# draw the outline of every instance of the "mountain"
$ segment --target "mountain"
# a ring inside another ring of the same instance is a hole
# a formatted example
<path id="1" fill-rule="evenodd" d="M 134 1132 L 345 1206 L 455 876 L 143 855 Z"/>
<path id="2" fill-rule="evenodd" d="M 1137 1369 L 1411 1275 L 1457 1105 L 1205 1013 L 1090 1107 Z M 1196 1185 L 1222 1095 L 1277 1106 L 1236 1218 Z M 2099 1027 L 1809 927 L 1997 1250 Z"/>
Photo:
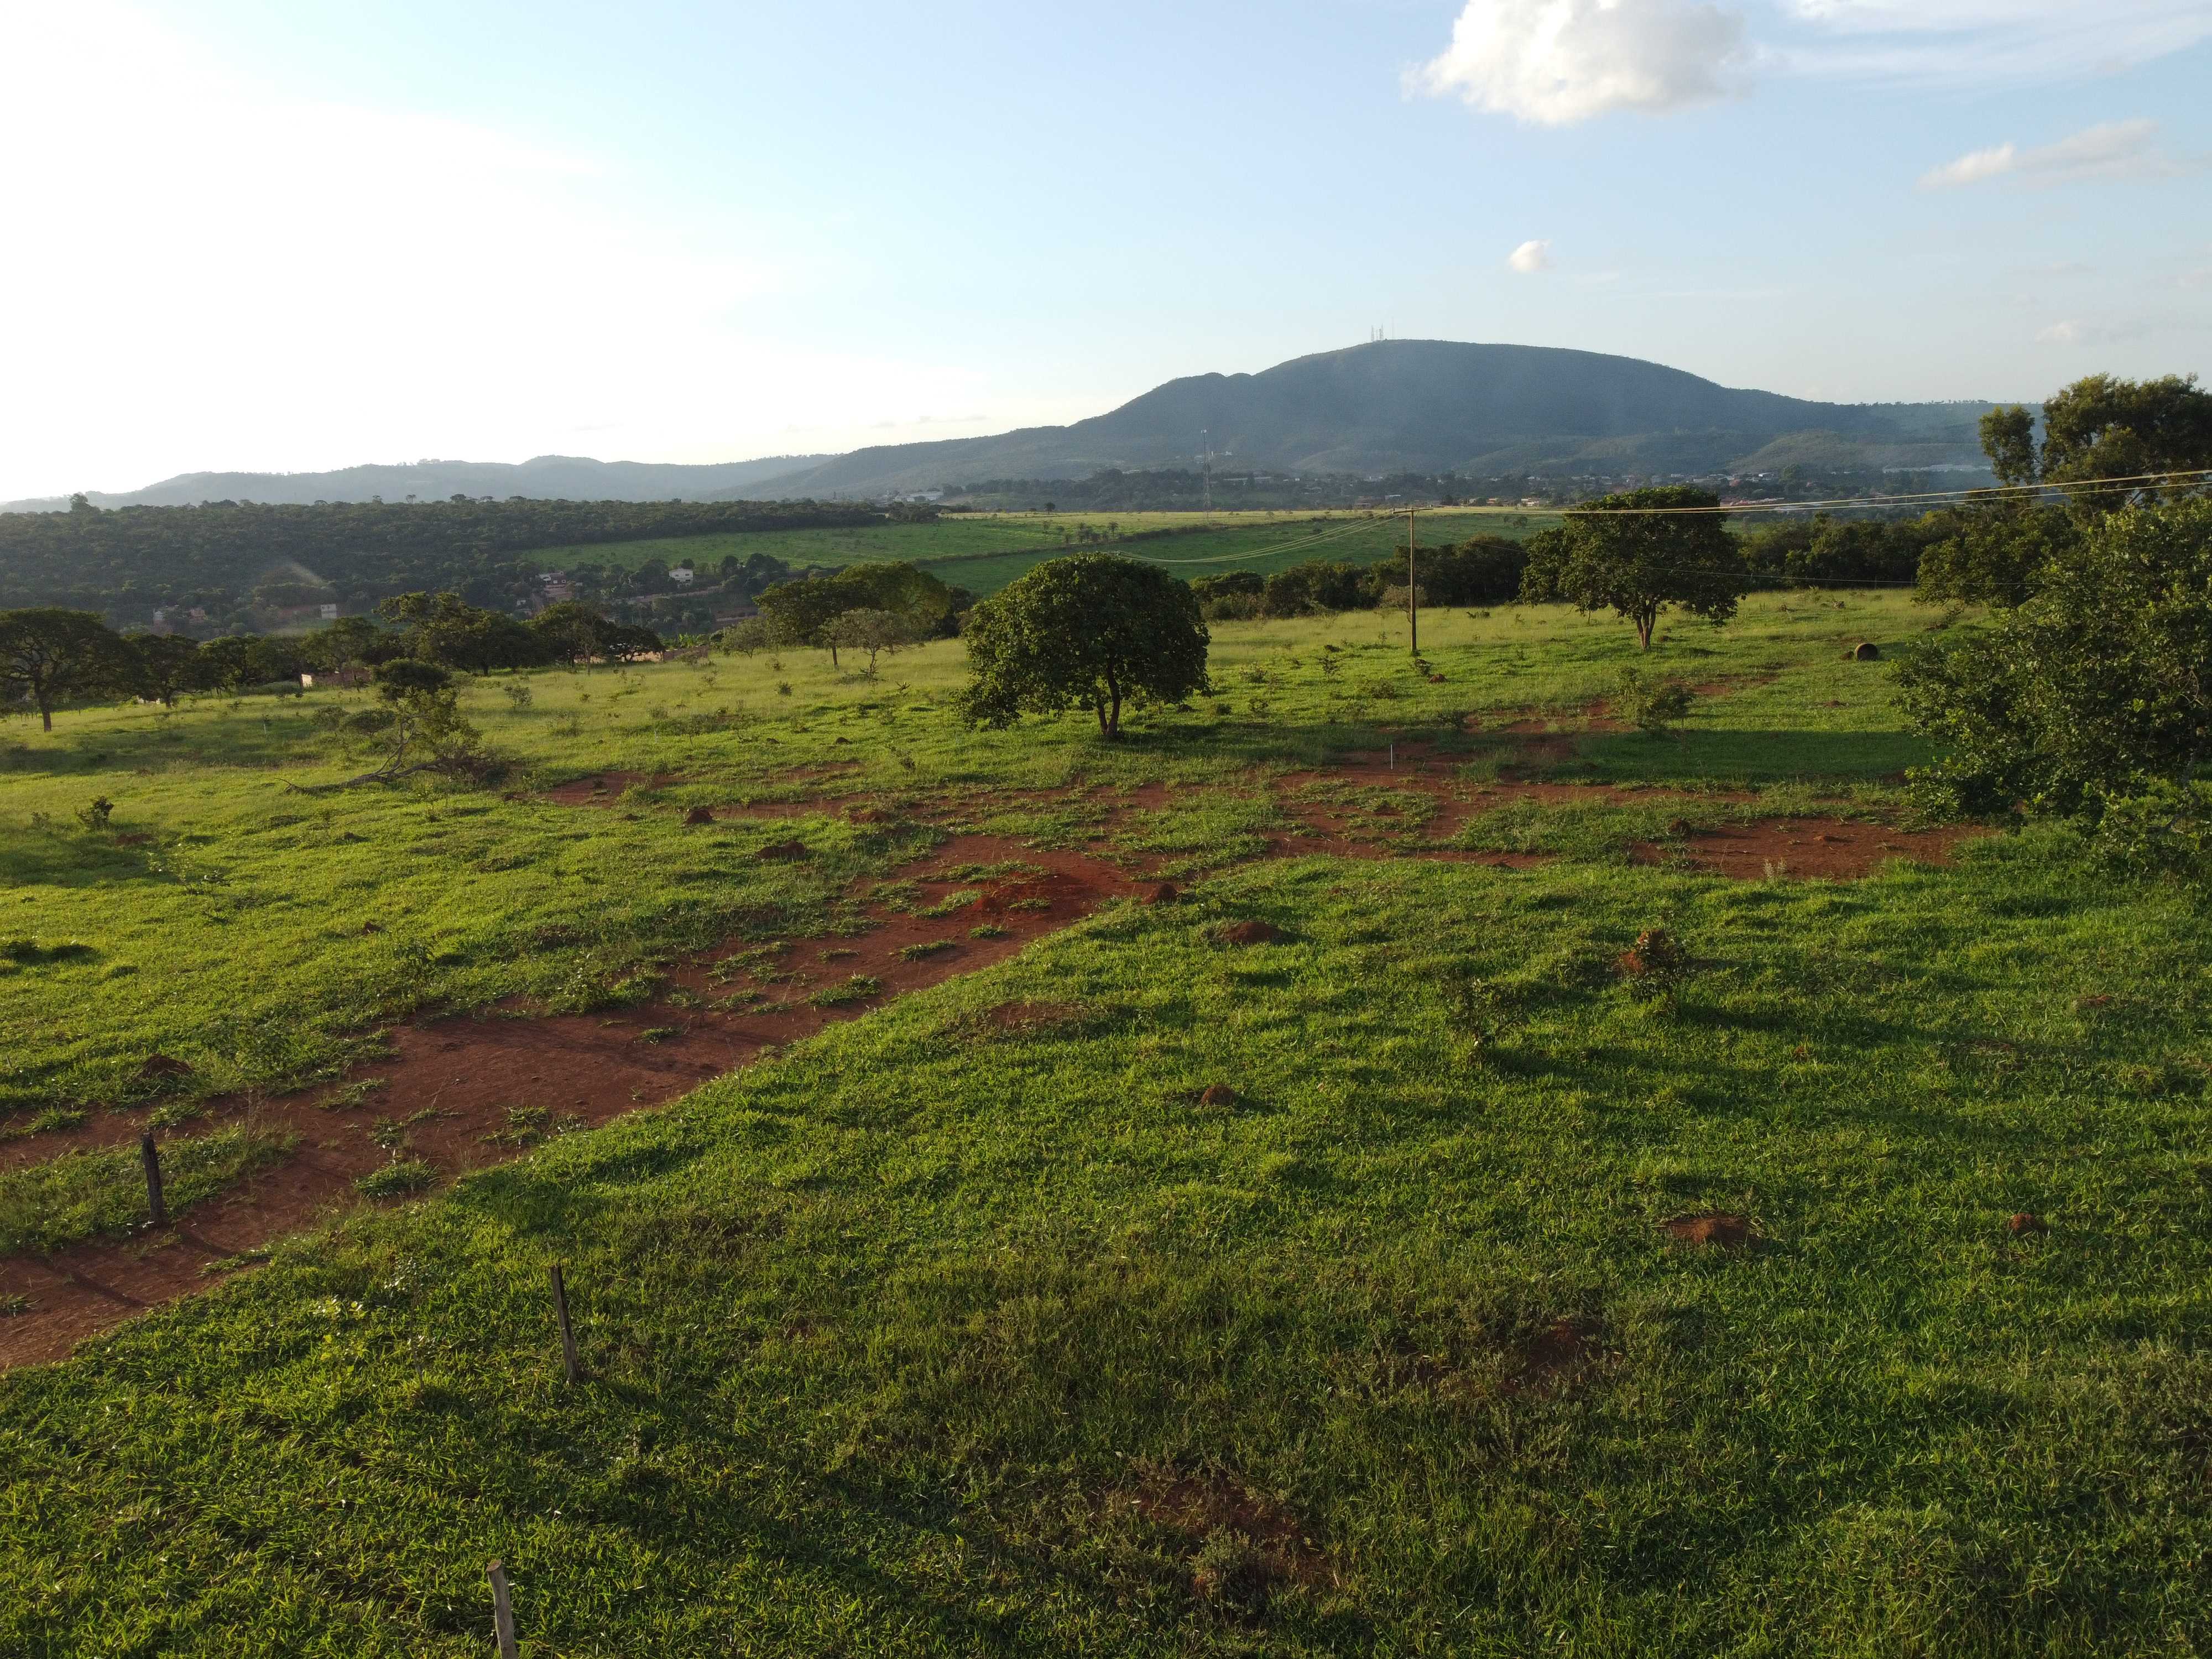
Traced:
<path id="1" fill-rule="evenodd" d="M 1562 349 L 1410 340 L 1378 342 L 1300 358 L 1255 374 L 1205 374 L 1172 380 L 1106 414 L 1068 426 L 1029 428 L 997 436 L 866 448 L 747 485 L 781 496 L 850 497 L 1005 478 L 1078 477 L 1106 467 L 1129 469 L 1191 465 L 1205 431 L 1211 447 L 1235 467 L 1296 472 L 1684 472 L 1735 470 L 1778 441 L 1817 434 L 1823 441 L 1807 447 L 1831 465 L 1919 467 L 1979 462 L 1977 422 L 1988 403 L 1840 405 L 1722 386 L 1685 372 L 1636 359 Z"/>
<path id="2" fill-rule="evenodd" d="M 754 482 L 817 464 L 829 458 L 817 455 L 694 465 L 600 461 L 586 458 L 543 455 L 520 464 L 433 460 L 389 465 L 361 465 L 333 471 L 299 473 L 200 472 L 180 475 L 139 490 L 118 494 L 88 492 L 98 507 L 188 505 L 224 500 L 282 505 L 338 501 L 445 500 L 457 494 L 475 497 L 633 501 L 735 499 L 753 494 Z M 52 511 L 67 507 L 66 497 L 0 504 L 0 511 Z"/>
<path id="3" fill-rule="evenodd" d="M 1978 465 L 1978 422 L 1989 403 L 1832 404 L 1723 386 L 1644 360 L 1561 349 L 1407 340 L 1376 342 L 1293 360 L 1255 374 L 1200 374 L 1170 381 L 1107 413 L 1068 426 L 1027 428 L 994 436 L 872 447 L 838 456 L 784 457 L 708 465 L 653 465 L 545 455 L 518 465 L 440 461 L 301 474 L 191 473 L 124 495 L 93 495 L 98 507 L 231 500 L 276 504 L 489 495 L 592 501 L 858 499 L 999 479 L 1082 477 L 1099 470 L 1190 466 L 1204 442 L 1236 470 L 1358 474 L 1455 471 L 1484 478 L 1511 474 L 1695 473 L 1776 470 L 1792 462 L 1824 470 Z M 60 500 L 9 503 L 0 510 L 54 510 L 67 504 Z"/>

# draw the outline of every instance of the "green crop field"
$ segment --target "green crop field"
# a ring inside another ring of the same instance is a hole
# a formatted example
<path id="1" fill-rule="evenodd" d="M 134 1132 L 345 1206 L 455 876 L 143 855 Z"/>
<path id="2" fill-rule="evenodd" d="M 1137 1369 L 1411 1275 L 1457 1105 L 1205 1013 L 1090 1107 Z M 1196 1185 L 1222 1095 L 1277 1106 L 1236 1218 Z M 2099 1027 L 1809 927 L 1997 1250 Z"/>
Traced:
<path id="1" fill-rule="evenodd" d="M 1902 825 L 1898 773 L 1927 757 L 1856 642 L 1896 647 L 1939 620 L 1899 597 L 1757 595 L 1726 629 L 1673 621 L 1647 662 L 1699 688 L 1678 730 L 1650 737 L 1607 719 L 1633 635 L 1550 606 L 1424 614 L 1425 677 L 1386 613 L 1216 626 L 1211 696 L 1139 713 L 1113 746 L 1082 716 L 972 733 L 954 719 L 958 641 L 888 656 L 873 678 L 804 652 L 472 681 L 463 701 L 507 770 L 496 780 L 304 793 L 364 769 L 333 719 L 358 693 L 80 711 L 0 729 L 0 1353 L 35 1351 L 58 1261 L 127 1279 L 313 1161 L 265 1109 L 310 1087 L 345 1133 L 389 1133 L 401 1171 L 164 1307 L 106 1310 L 73 1357 L 0 1375 L 0 1654 L 461 1656 L 491 1651 L 487 1563 L 507 1564 L 526 1655 L 2183 1655 L 2212 1648 L 2212 1173 L 2203 907 L 2184 890 L 2098 876 L 2058 831 L 1943 842 Z M 379 1057 L 442 1012 L 456 1045 L 513 1035 L 550 1010 L 589 1024 L 686 1017 L 669 977 L 710 948 L 749 964 L 802 939 L 841 975 L 894 921 L 981 939 L 972 894 L 919 895 L 929 859 L 980 842 L 1115 876 L 1089 914 L 1003 957 L 894 997 L 605 1126 L 516 1136 L 514 1160 L 464 1176 L 398 1152 L 413 1115 L 374 1103 Z M 155 1121 L 178 1152 L 177 1234 L 137 1224 L 133 1143 Z M 585 1379 L 566 1383 L 545 1280 L 564 1262 Z M 1159 544 L 1259 559 L 1279 524 Z M 1304 556 L 1377 557 L 1400 526 L 1379 520 Z M 1842 843 L 1873 849 L 1862 879 L 1803 879 Z M 1663 982 L 1640 934 L 1680 942 Z"/>
<path id="2" fill-rule="evenodd" d="M 766 553 L 797 568 L 907 560 L 927 567 L 944 580 L 981 595 L 995 592 L 1041 561 L 1073 547 L 1123 542 L 1119 550 L 1190 577 L 1243 568 L 1266 573 L 1315 557 L 1371 563 L 1405 543 L 1403 515 L 1334 511 L 1302 514 L 1215 514 L 1170 513 L 1068 514 L 956 514 L 924 523 L 714 535 L 545 549 L 528 556 L 549 569 L 593 563 L 632 569 L 649 560 L 713 566 L 724 557 Z M 1559 520 L 1557 514 L 1473 508 L 1425 510 L 1419 520 L 1425 544 L 1451 543 L 1485 532 L 1522 538 Z M 1124 541 L 1128 537 L 1164 530 L 1180 532 L 1168 538 Z"/>

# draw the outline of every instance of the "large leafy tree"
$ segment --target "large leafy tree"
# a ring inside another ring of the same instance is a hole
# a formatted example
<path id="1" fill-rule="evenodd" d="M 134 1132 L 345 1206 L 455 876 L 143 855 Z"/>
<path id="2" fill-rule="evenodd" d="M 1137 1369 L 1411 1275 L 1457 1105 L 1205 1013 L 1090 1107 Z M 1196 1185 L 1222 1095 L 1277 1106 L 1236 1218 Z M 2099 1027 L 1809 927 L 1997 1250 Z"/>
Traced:
<path id="1" fill-rule="evenodd" d="M 171 708 L 180 693 L 198 689 L 202 684 L 198 642 L 182 635 L 145 635 L 125 636 L 133 656 L 135 690 Z"/>
<path id="2" fill-rule="evenodd" d="M 132 684 L 136 665 L 129 646 L 95 613 L 60 609 L 35 608 L 0 612 L 0 690 L 32 704 L 40 713 L 45 731 L 52 731 L 52 710 L 62 702 L 123 690 Z"/>
<path id="3" fill-rule="evenodd" d="M 1091 708 L 1105 738 L 1119 738 L 1124 704 L 1141 697 L 1170 702 L 1206 689 L 1209 635 L 1191 588 L 1152 565 L 1117 556 L 1091 553 L 1046 562 L 969 611 L 964 631 L 973 678 L 963 694 L 963 712 L 977 725 L 1004 727 L 1024 714 L 1057 714 L 1076 706 Z"/>
<path id="4" fill-rule="evenodd" d="M 2022 406 L 1999 408 L 1983 416 L 1982 445 L 2001 483 L 2063 485 L 2099 479 L 2156 480 L 2069 492 L 2069 501 L 2085 516 L 2098 516 L 2136 501 L 2186 494 L 2202 487 L 2203 480 L 2186 475 L 2212 469 L 2212 394 L 2197 386 L 2195 375 L 2171 375 L 2139 382 L 2098 374 L 2078 380 L 2053 395 L 2043 406 L 2043 437 L 2039 447 L 2033 415 Z"/>
<path id="5" fill-rule="evenodd" d="M 1673 605 L 1717 623 L 1733 617 L 1749 581 L 1743 552 L 1726 528 L 1717 496 L 1690 487 L 1669 486 L 1607 495 L 1571 510 L 1564 526 L 1530 539 L 1521 595 L 1530 601 L 1565 601 L 1586 612 L 1609 609 L 1635 625 L 1641 647 L 1648 650 L 1658 617 Z"/>
<path id="6" fill-rule="evenodd" d="M 1898 665 L 1902 702 L 1917 728 L 1941 740 L 1944 754 L 1915 784 L 1944 807 L 1983 813 L 2019 811 L 2100 818 L 2112 803 L 2160 793 L 2175 800 L 2201 795 L 2212 760 L 2212 500 L 2197 499 L 2110 514 L 2090 530 L 2077 550 L 2047 566 L 2037 592 L 1988 628 L 1921 647 Z M 2202 817 L 2211 803 L 2201 799 L 2189 811 Z"/>

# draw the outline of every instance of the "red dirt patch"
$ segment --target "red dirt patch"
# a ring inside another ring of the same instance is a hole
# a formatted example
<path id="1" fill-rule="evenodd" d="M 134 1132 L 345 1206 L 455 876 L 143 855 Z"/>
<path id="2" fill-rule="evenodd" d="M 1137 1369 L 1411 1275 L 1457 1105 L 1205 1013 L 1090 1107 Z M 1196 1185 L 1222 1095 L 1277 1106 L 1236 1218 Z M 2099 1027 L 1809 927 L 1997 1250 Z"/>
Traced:
<path id="1" fill-rule="evenodd" d="M 2017 1212 L 2009 1217 L 2008 1223 L 2008 1231 L 2016 1237 L 2045 1233 L 2048 1231 L 2048 1224 L 2038 1216 L 2031 1212 Z"/>
<path id="2" fill-rule="evenodd" d="M 1180 890 L 1173 882 L 1163 882 L 1153 886 L 1145 896 L 1145 903 L 1153 905 L 1175 903 L 1180 898 Z"/>
<path id="3" fill-rule="evenodd" d="M 616 804 L 630 787 L 663 788 L 684 781 L 678 774 L 648 774 L 617 770 L 597 774 L 567 783 L 545 793 L 540 799 L 551 803 L 566 805 L 599 805 Z"/>
<path id="4" fill-rule="evenodd" d="M 1237 1091 L 1225 1085 L 1217 1084 L 1209 1085 L 1201 1091 L 1198 1097 L 1199 1103 L 1206 1106 L 1230 1106 L 1237 1103 L 1239 1097 Z"/>
<path id="5" fill-rule="evenodd" d="M 1887 824 L 1829 818 L 1779 818 L 1744 824 L 1723 825 L 1692 832 L 1686 841 L 1687 863 L 1700 872 L 1750 881 L 1778 878 L 1850 880 L 1868 877 L 1893 859 L 1907 859 L 1931 864 L 1946 862 L 1958 844 L 1988 832 L 1965 825 L 1908 832 Z M 1633 850 L 1638 862 L 1657 863 L 1667 860 L 1670 849 L 1647 842 Z"/>
<path id="6" fill-rule="evenodd" d="M 1526 1344 L 1516 1382 L 1520 1389 L 1534 1392 L 1555 1392 L 1569 1386 L 1595 1355 L 1600 1328 L 1595 1319 L 1561 1316 Z"/>
<path id="7" fill-rule="evenodd" d="M 1262 1574 L 1262 1583 L 1239 1586 L 1203 1583 L 1204 1564 L 1193 1588 L 1209 1600 L 1255 1590 L 1263 1598 L 1270 1580 L 1307 1585 L 1325 1584 L 1334 1577 L 1329 1564 L 1298 1516 L 1284 1504 L 1251 1492 L 1237 1477 L 1218 1471 L 1201 1475 L 1158 1475 L 1135 1492 L 1119 1495 L 1112 1503 L 1194 1543 L 1225 1535 L 1249 1541 Z"/>
<path id="8" fill-rule="evenodd" d="M 149 1079 L 161 1077 L 191 1075 L 193 1069 L 189 1064 L 164 1054 L 155 1053 L 145 1057 L 138 1069 L 139 1078 Z"/>
<path id="9" fill-rule="evenodd" d="M 770 843 L 757 849 L 754 856 L 758 860 L 769 861 L 793 861 L 805 860 L 811 856 L 809 850 L 804 842 L 794 838 L 781 842 Z"/>
<path id="10" fill-rule="evenodd" d="M 1732 1249 L 1742 1249 L 1751 1242 L 1750 1223 L 1747 1218 L 1725 1212 L 1693 1216 L 1678 1216 L 1662 1223 L 1665 1231 L 1678 1242 Z"/>
<path id="11" fill-rule="evenodd" d="M 1218 930 L 1216 937 L 1220 943 L 1232 945 L 1245 946 L 1284 941 L 1289 937 L 1284 931 L 1268 922 L 1255 920 L 1232 924 Z"/>
<path id="12" fill-rule="evenodd" d="M 673 967 L 662 997 L 640 1006 L 584 1015 L 545 1016 L 516 1006 L 394 1028 L 386 1059 L 353 1068 L 347 1083 L 383 1082 L 348 1107 L 325 1110 L 317 1103 L 344 1094 L 337 1084 L 257 1103 L 237 1097 L 210 1101 L 191 1133 L 248 1119 L 301 1137 L 295 1154 L 185 1213 L 167 1233 L 76 1245 L 50 1258 L 0 1258 L 0 1294 L 27 1297 L 27 1312 L 0 1322 L 0 1368 L 63 1358 L 81 1340 L 152 1307 L 222 1282 L 203 1269 L 309 1227 L 331 1209 L 361 1203 L 352 1183 L 390 1161 L 367 1132 L 381 1119 L 405 1126 L 409 1154 L 427 1158 L 446 1176 L 511 1159 L 526 1149 L 516 1139 L 592 1126 L 682 1097 L 708 1080 L 896 996 L 1004 959 L 1134 884 L 1118 870 L 998 837 L 955 836 L 899 875 L 939 898 L 961 886 L 926 872 L 964 864 L 1027 866 L 1001 889 L 1042 901 L 1004 912 L 1004 938 L 961 940 L 960 948 L 906 960 L 902 947 L 940 939 L 945 921 L 872 907 L 874 929 L 859 937 L 799 940 L 763 967 L 773 976 L 765 981 L 716 965 L 748 947 L 738 944 Z M 137 1138 L 149 1109 L 96 1114 L 78 1133 L 9 1146 L 9 1155 L 125 1145 Z M 1081 1024 L 1087 1011 L 1061 1005 L 1013 1004 L 990 1016 L 1001 1029 L 1047 1030 Z M 808 996 L 857 972 L 880 981 L 881 994 L 860 1003 L 817 1008 Z M 741 1008 L 699 1006 L 757 985 L 759 1000 Z M 512 1109 L 545 1115 L 534 1131 L 520 1126 Z M 817 959 L 823 947 L 854 951 L 825 968 Z"/>

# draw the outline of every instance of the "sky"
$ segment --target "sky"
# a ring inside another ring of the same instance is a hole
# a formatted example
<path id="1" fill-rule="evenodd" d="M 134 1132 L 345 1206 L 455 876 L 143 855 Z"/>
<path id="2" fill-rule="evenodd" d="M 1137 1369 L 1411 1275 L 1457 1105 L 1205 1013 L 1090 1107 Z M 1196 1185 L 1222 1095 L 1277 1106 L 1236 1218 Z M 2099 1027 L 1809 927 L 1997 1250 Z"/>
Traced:
<path id="1" fill-rule="evenodd" d="M 1375 334 L 1577 347 L 1652 359 L 1734 385 L 1841 401 L 2039 398 L 2079 375 L 2212 370 L 2212 0 L 1128 0 L 1109 10 L 1008 0 L 576 3 L 544 0 L 0 0 L 0 499 L 136 488 L 188 470 L 305 471 L 424 458 L 729 460 L 988 433 L 1082 418 L 1183 374 L 1253 371 Z"/>

